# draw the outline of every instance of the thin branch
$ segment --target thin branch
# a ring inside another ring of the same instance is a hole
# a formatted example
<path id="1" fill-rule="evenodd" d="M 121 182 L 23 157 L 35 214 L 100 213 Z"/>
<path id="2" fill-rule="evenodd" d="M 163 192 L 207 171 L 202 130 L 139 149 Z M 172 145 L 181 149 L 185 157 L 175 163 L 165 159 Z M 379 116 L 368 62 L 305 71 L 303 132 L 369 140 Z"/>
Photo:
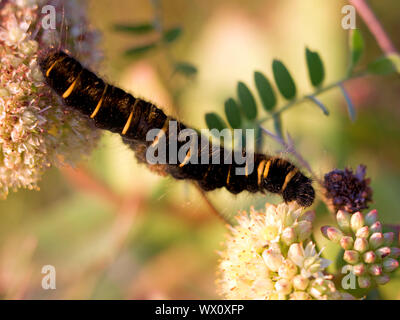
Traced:
<path id="1" fill-rule="evenodd" d="M 352 122 L 355 122 L 356 118 L 356 113 L 355 108 L 351 99 L 348 93 L 343 84 L 340 84 L 339 87 L 340 88 L 345 99 L 347 104 L 347 108 L 349 116 Z"/>
<path id="2" fill-rule="evenodd" d="M 204 191 L 197 183 L 193 183 L 193 184 L 199 192 L 201 196 L 213 214 L 215 215 L 226 223 L 232 226 L 235 225 L 235 222 L 229 217 L 221 212 L 219 212 L 208 198 Z"/>
<path id="3" fill-rule="evenodd" d="M 260 125 L 261 130 L 266 134 L 271 137 L 275 140 L 282 146 L 285 148 L 285 151 L 291 154 L 296 158 L 300 165 L 307 169 L 310 173 L 315 181 L 322 185 L 322 182 L 318 177 L 313 171 L 310 165 L 295 148 L 293 140 L 288 132 L 287 135 L 288 142 L 276 135 L 271 132 L 267 129 L 261 126 Z"/>
<path id="4" fill-rule="evenodd" d="M 60 170 L 68 180 L 72 184 L 80 189 L 84 192 L 92 194 L 108 202 L 116 207 L 116 215 L 112 226 L 110 230 L 110 248 L 103 254 L 99 255 L 96 259 L 77 274 L 74 281 L 67 290 L 65 297 L 86 298 L 90 297 L 96 284 L 98 278 L 124 249 L 130 232 L 140 212 L 143 212 L 146 207 L 153 203 L 148 196 L 135 193 L 123 195 L 118 195 L 103 181 L 94 176 L 83 167 L 75 169 L 66 165 Z M 218 212 L 213 205 L 205 195 L 203 190 L 199 189 L 203 198 L 212 212 L 227 223 L 233 224 L 228 218 Z M 169 204 L 165 204 L 165 209 L 181 218 L 184 217 L 189 218 L 186 211 L 179 206 L 172 206 Z M 209 213 L 202 212 L 199 216 L 205 216 L 210 217 Z"/>
<path id="5" fill-rule="evenodd" d="M 69 182 L 80 189 L 84 191 L 92 194 L 113 204 L 114 206 L 119 207 L 123 201 L 123 198 L 117 194 L 102 181 L 98 178 L 94 176 L 90 173 L 86 169 L 82 167 L 78 168 L 73 168 L 66 164 L 60 168 L 60 170 L 64 176 Z"/>
<path id="6" fill-rule="evenodd" d="M 384 53 L 388 55 L 394 53 L 398 53 L 398 51 L 391 40 L 378 19 L 365 0 L 348 0 L 356 9 L 368 28 L 375 38 L 378 44 Z"/>
<path id="7" fill-rule="evenodd" d="M 322 102 L 318 100 L 315 96 L 311 95 L 312 96 L 307 97 L 312 101 L 322 110 L 324 114 L 328 116 L 329 114 L 329 110 L 324 106 Z M 342 84 L 338 85 L 341 86 L 341 85 Z"/>
<path id="8" fill-rule="evenodd" d="M 117 209 L 117 212 L 122 204 L 126 202 L 126 199 L 134 199 L 142 203 L 141 210 L 149 208 L 151 209 L 149 210 L 158 209 L 159 203 L 152 200 L 151 195 L 146 193 L 131 192 L 126 195 L 120 195 L 116 193 L 108 186 L 106 182 L 96 177 L 84 167 L 73 168 L 65 164 L 61 169 L 61 172 L 69 182 L 72 185 L 84 193 L 90 194 L 98 198 L 99 200 L 106 201 Z M 207 223 L 211 217 L 209 214 L 209 210 L 200 210 L 194 215 L 188 215 L 186 209 L 179 205 L 177 205 L 173 202 L 162 202 L 163 208 L 171 214 L 191 225 L 198 225 Z"/>
<path id="9" fill-rule="evenodd" d="M 127 197 L 117 210 L 117 214 L 109 231 L 110 239 L 110 246 L 106 251 L 106 252 L 95 258 L 93 262 L 87 266 L 74 276 L 74 281 L 71 286 L 67 289 L 64 297 L 72 297 L 80 299 L 83 298 L 87 299 L 91 297 L 94 289 L 98 281 L 99 276 L 104 273 L 107 269 L 117 258 L 124 249 L 128 241 L 130 232 L 133 227 L 139 212 L 144 203 L 142 198 L 129 198 Z"/>
<path id="10" fill-rule="evenodd" d="M 297 159 L 298 163 L 306 169 L 311 175 L 314 181 L 316 181 L 324 189 L 324 183 L 312 169 L 310 165 L 296 149 L 292 138 L 287 131 L 287 138 L 288 142 L 285 141 L 272 133 L 268 130 L 260 126 L 261 130 L 268 135 L 274 139 L 285 148 L 286 152 L 291 154 Z M 328 200 L 323 192 L 320 193 L 320 198 L 326 205 L 335 218 L 335 211 Z"/>
<path id="11" fill-rule="evenodd" d="M 344 78 L 338 81 L 332 83 L 321 88 L 320 88 L 311 94 L 305 95 L 299 98 L 291 100 L 287 104 L 283 106 L 278 110 L 273 113 L 269 116 L 258 121 L 258 124 L 261 124 L 269 120 L 274 119 L 277 115 L 281 114 L 286 111 L 297 105 L 298 105 L 311 99 L 312 101 L 317 96 L 333 88 L 338 87 L 344 83 L 345 82 L 352 79 L 364 76 L 366 74 L 365 70 L 360 72 L 355 73 L 352 75 Z"/>

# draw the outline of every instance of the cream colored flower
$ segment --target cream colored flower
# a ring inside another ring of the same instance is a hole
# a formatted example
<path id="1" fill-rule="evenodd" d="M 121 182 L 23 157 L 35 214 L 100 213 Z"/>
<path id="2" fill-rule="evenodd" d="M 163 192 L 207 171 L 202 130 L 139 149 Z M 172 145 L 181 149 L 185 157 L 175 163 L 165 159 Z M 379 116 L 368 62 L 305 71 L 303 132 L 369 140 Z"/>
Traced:
<path id="1" fill-rule="evenodd" d="M 325 269 L 329 264 L 328 260 L 321 258 L 310 238 L 312 226 L 313 215 L 308 212 L 302 214 L 302 209 L 295 204 L 283 204 L 276 205 L 266 204 L 265 212 L 256 212 L 253 208 L 248 216 L 246 212 L 241 212 L 237 218 L 239 224 L 232 228 L 225 244 L 225 249 L 221 254 L 221 259 L 219 267 L 219 277 L 217 283 L 220 294 L 229 299 L 338 299 L 342 298 L 342 293 L 338 292 L 331 281 L 324 275 Z"/>
<path id="2" fill-rule="evenodd" d="M 305 248 L 303 248 L 303 245 L 299 243 L 295 243 L 291 245 L 288 252 L 288 257 L 300 268 L 302 277 L 309 278 L 313 274 L 317 273 L 319 277 L 324 275 L 322 273 L 331 263 L 331 261 L 326 259 L 320 258 L 321 251 L 318 255 L 315 249 L 315 244 L 309 241 Z"/>
<path id="3" fill-rule="evenodd" d="M 96 47 L 97 37 L 87 24 L 86 12 L 82 2 L 77 0 L 61 1 L 39 0 L 8 0 L 0 6 L 0 197 L 6 197 L 10 188 L 15 191 L 19 188 L 36 189 L 43 173 L 49 166 L 63 162 L 74 163 L 94 147 L 98 138 L 98 132 L 89 126 L 87 121 L 74 111 L 65 109 L 60 99 L 45 83 L 37 62 L 39 53 L 44 51 L 51 46 L 60 45 L 61 39 L 59 34 L 63 20 L 68 21 L 68 29 L 75 32 L 62 31 L 67 36 L 63 41 L 71 52 L 79 56 L 84 64 L 91 66 L 96 65 L 100 58 L 99 51 Z M 40 25 L 41 7 L 48 4 L 55 5 L 57 13 L 57 30 L 43 30 Z"/>

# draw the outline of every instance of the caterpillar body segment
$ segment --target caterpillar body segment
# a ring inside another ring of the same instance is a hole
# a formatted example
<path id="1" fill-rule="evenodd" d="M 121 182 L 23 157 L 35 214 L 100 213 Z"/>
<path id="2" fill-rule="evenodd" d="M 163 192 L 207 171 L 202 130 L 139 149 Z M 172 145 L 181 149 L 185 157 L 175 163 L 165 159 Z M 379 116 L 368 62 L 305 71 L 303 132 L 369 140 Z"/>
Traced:
<path id="1" fill-rule="evenodd" d="M 206 191 L 224 187 L 232 193 L 236 194 L 243 191 L 256 192 L 268 192 L 280 194 L 286 202 L 295 201 L 300 205 L 306 207 L 311 205 L 315 197 L 311 179 L 302 174 L 299 169 L 288 161 L 281 158 L 258 153 L 254 154 L 253 170 L 248 170 L 245 163 L 239 163 L 234 156 L 228 164 L 225 160 L 225 150 L 223 146 L 209 146 L 204 150 L 201 135 L 195 135 L 197 152 L 189 149 L 183 157 L 182 161 L 169 161 L 165 164 L 149 163 L 147 152 L 149 148 L 157 148 L 158 144 L 162 142 L 167 146 L 164 151 L 166 159 L 170 160 L 173 155 L 169 147 L 173 140 L 176 145 L 176 150 L 180 150 L 190 138 L 181 140 L 177 138 L 183 129 L 189 129 L 186 125 L 168 116 L 160 109 L 151 103 L 135 97 L 119 88 L 106 83 L 92 72 L 83 67 L 77 60 L 62 51 L 50 51 L 40 59 L 39 64 L 49 86 L 64 100 L 66 105 L 78 110 L 83 114 L 92 119 L 96 127 L 120 134 L 123 140 L 134 152 L 139 161 L 147 163 L 150 168 L 161 174 L 168 174 L 177 179 L 188 179 L 197 181 L 200 187 Z M 159 129 L 153 141 L 146 141 L 147 134 L 153 129 Z M 172 120 L 177 125 L 174 133 L 169 129 Z M 245 169 L 245 174 L 236 174 L 239 168 Z M 204 153 L 209 160 L 204 162 Z M 244 150 L 241 156 L 246 156 Z"/>

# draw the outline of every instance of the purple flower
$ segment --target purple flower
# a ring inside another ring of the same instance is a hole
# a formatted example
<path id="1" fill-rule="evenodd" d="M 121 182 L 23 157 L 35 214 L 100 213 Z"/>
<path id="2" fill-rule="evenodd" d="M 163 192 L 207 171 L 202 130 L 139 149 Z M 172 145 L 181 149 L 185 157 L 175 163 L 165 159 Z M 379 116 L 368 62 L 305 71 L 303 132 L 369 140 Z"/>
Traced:
<path id="1" fill-rule="evenodd" d="M 324 178 L 324 182 L 325 194 L 328 199 L 336 211 L 340 210 L 344 210 L 349 213 L 353 213 L 368 208 L 368 203 L 372 201 L 372 190 L 369 185 L 371 180 L 365 177 L 366 171 L 366 167 L 362 165 L 358 165 L 355 175 L 351 169 L 340 170 L 336 169 L 326 174 Z"/>

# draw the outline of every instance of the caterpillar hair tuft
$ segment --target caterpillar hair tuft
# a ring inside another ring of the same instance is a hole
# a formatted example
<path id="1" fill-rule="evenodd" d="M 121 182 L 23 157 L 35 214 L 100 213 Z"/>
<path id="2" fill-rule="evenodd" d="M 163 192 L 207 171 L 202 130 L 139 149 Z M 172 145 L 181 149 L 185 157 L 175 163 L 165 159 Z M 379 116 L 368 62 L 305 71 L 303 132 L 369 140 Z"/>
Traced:
<path id="1" fill-rule="evenodd" d="M 289 162 L 281 158 L 258 153 L 254 154 L 254 171 L 241 175 L 236 174 L 236 169 L 244 166 L 234 161 L 228 165 L 222 161 L 218 164 L 209 163 L 205 164 L 200 163 L 196 164 L 187 161 L 192 155 L 188 151 L 184 160 L 173 164 L 149 164 L 146 160 L 146 150 L 159 142 L 161 136 L 165 137 L 167 144 L 171 138 L 168 125 L 172 121 L 177 121 L 177 136 L 183 130 L 187 128 L 183 123 L 165 115 L 163 111 L 151 103 L 135 97 L 116 87 L 106 83 L 92 72 L 83 67 L 76 59 L 62 51 L 52 50 L 43 55 L 39 63 L 48 84 L 64 101 L 66 105 L 76 109 L 93 120 L 96 127 L 120 134 L 124 142 L 135 151 L 136 156 L 141 162 L 145 162 L 153 169 L 163 174 L 169 174 L 177 179 L 188 179 L 197 181 L 201 188 L 208 191 L 224 187 L 232 193 L 236 194 L 246 190 L 250 192 L 268 192 L 280 194 L 286 202 L 295 201 L 301 206 L 308 207 L 314 202 L 315 194 L 311 179 L 302 174 L 299 169 Z M 145 140 L 150 129 L 158 129 L 160 133 L 153 142 Z M 224 161 L 224 146 L 218 146 L 217 157 Z M 212 148 L 207 150 L 209 158 L 217 156 Z M 187 141 L 178 141 L 178 147 L 183 146 Z M 197 146 L 201 146 L 200 137 Z"/>

